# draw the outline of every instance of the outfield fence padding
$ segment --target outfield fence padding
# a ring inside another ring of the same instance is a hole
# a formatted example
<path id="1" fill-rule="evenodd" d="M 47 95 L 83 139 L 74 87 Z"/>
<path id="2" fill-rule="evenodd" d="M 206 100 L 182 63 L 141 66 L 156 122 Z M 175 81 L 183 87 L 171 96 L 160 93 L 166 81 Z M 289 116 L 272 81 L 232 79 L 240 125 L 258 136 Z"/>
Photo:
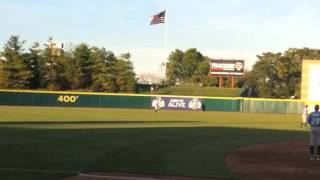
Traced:
<path id="1" fill-rule="evenodd" d="M 304 104 L 302 101 L 298 100 L 283 100 L 269 99 L 247 98 L 243 98 L 242 102 L 242 106 L 240 110 L 240 111 L 244 112 L 263 113 L 283 113 L 287 114 L 298 113 L 302 113 Z"/>
<path id="2" fill-rule="evenodd" d="M 152 108 L 152 100 L 156 96 L 163 96 L 161 95 L 148 95 L 126 94 L 96 93 L 71 92 L 51 91 L 5 90 L 0 90 L 0 105 L 34 106 L 50 106 L 73 107 L 99 107 L 122 108 L 139 108 L 148 109 Z M 210 97 L 195 97 L 201 99 L 203 106 L 206 111 L 217 111 L 240 112 L 267 113 L 301 113 L 304 105 L 303 101 L 297 100 L 283 100 L 269 99 L 247 98 L 232 98 Z M 190 97 L 190 96 L 166 96 L 169 97 Z"/>
<path id="3" fill-rule="evenodd" d="M 204 105 L 206 111 L 225 111 L 238 112 L 240 108 L 241 102 L 239 99 L 235 98 L 222 99 L 210 98 L 203 98 L 202 102 Z"/>
<path id="4" fill-rule="evenodd" d="M 76 93 L 58 92 L 5 92 L 1 91 L 0 94 L 0 105 L 19 105 L 24 106 L 22 105 L 31 106 L 52 106 L 75 107 L 103 107 L 126 108 L 150 108 L 150 97 L 146 96 L 141 96 L 111 95 L 104 95 Z"/>

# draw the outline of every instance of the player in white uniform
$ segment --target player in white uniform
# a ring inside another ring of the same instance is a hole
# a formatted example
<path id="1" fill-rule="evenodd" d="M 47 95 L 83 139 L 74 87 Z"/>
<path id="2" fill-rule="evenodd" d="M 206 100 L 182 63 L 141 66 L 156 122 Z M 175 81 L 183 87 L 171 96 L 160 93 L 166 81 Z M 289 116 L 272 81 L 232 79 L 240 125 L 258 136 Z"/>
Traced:
<path id="1" fill-rule="evenodd" d="M 309 117 L 308 109 L 308 105 L 305 105 L 304 109 L 303 110 L 302 116 L 302 120 L 300 124 L 300 128 L 302 128 L 302 126 L 306 126 L 305 127 L 307 126 L 308 115 Z"/>
<path id="2" fill-rule="evenodd" d="M 154 108 L 154 112 L 157 112 L 158 110 L 159 109 L 165 107 L 165 102 L 161 97 L 157 97 L 152 101 L 152 105 Z"/>

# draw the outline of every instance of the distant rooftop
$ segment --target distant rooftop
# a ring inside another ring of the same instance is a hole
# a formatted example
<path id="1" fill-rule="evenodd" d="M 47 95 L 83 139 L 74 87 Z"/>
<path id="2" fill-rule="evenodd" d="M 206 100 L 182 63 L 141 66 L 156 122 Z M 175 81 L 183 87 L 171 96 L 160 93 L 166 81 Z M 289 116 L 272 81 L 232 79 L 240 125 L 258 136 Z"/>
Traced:
<path id="1" fill-rule="evenodd" d="M 142 73 L 137 75 L 139 85 L 140 84 L 161 84 L 161 83 L 163 80 L 163 78 L 159 75 L 154 74 L 150 73 Z"/>
<path id="2" fill-rule="evenodd" d="M 2 56 L 0 56 L 0 61 L 6 61 L 6 58 Z"/>
<path id="3" fill-rule="evenodd" d="M 287 51 L 293 53 L 291 52 L 296 52 L 300 50 L 302 49 L 301 48 L 289 48 Z M 316 48 L 309 48 L 306 47 L 302 48 L 303 49 L 316 50 L 320 50 L 320 49 Z"/>

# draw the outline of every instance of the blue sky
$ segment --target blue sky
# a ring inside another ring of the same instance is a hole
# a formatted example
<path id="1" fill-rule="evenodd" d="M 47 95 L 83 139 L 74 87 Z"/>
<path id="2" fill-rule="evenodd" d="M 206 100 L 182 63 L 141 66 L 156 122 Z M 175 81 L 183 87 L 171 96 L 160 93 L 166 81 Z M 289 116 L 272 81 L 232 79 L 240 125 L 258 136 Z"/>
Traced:
<path id="1" fill-rule="evenodd" d="M 26 47 L 36 41 L 45 43 L 49 36 L 53 36 L 56 40 L 65 44 L 85 42 L 91 45 L 103 46 L 117 53 L 130 52 L 137 73 L 147 72 L 156 73 L 160 71 L 160 66 L 168 52 L 176 48 L 184 50 L 193 47 L 197 48 L 205 55 L 215 58 L 245 59 L 248 68 L 256 61 L 256 55 L 269 51 L 280 52 L 292 47 L 302 48 L 300 47 L 320 48 L 320 38 L 319 34 L 320 24 L 320 1 L 314 0 L 270 0 L 266 1 L 248 0 L 40 0 L 0 0 L 0 44 L 3 45 L 12 34 L 17 34 L 27 41 Z M 168 51 L 164 50 L 164 25 L 149 26 L 150 16 L 161 11 L 165 8 L 168 8 Z"/>

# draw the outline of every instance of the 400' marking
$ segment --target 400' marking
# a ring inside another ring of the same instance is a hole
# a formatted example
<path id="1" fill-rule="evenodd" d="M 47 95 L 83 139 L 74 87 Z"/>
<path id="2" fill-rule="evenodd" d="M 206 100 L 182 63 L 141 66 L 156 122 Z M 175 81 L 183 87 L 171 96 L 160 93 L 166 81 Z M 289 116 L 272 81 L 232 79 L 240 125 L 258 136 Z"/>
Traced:
<path id="1" fill-rule="evenodd" d="M 80 96 L 73 96 L 65 95 L 61 95 L 58 97 L 58 101 L 60 102 L 71 103 L 75 103 L 79 97 Z"/>

